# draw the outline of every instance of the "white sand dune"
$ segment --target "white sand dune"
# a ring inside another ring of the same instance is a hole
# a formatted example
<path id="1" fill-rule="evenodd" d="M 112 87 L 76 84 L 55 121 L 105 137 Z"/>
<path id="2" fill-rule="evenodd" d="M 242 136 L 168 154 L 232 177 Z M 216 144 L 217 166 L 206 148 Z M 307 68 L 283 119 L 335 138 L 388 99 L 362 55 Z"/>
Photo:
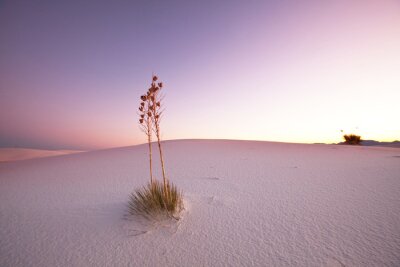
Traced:
<path id="1" fill-rule="evenodd" d="M 200 140 L 184 140 L 164 142 L 167 172 L 171 180 L 184 190 L 187 209 L 178 223 L 168 222 L 146 225 L 137 218 L 125 219 L 127 197 L 134 188 L 144 185 L 148 179 L 147 149 L 145 145 L 0 164 L 0 266 L 400 266 L 400 149 L 396 148 L 292 144 L 248 141 Z"/>
<path id="2" fill-rule="evenodd" d="M 83 151 L 69 150 L 45 150 L 37 149 L 17 148 L 0 148 L 0 162 L 10 161 L 23 160 L 35 158 L 39 158 L 46 157 L 62 155 L 76 153 L 81 152 Z"/>

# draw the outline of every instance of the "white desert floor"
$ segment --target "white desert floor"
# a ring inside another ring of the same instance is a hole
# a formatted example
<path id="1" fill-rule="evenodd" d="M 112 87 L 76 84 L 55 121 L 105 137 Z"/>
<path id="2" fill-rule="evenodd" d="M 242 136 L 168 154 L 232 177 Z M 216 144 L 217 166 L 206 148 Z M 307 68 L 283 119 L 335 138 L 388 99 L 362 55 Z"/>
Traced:
<path id="1" fill-rule="evenodd" d="M 36 149 L 16 148 L 0 148 L 0 162 L 10 161 L 23 160 L 35 158 L 38 158 L 54 156 L 69 154 L 80 152 L 82 152 L 83 151 L 67 150 L 44 150 Z"/>
<path id="2" fill-rule="evenodd" d="M 183 140 L 164 142 L 167 173 L 171 180 L 185 191 L 186 208 L 179 222 L 146 223 L 138 218 L 126 217 L 126 206 L 130 192 L 146 183 L 148 179 L 147 145 L 144 145 L 15 162 L 0 163 L 0 266 L 271 266 L 400 266 L 400 149 L 395 148 L 292 144 L 248 141 Z"/>

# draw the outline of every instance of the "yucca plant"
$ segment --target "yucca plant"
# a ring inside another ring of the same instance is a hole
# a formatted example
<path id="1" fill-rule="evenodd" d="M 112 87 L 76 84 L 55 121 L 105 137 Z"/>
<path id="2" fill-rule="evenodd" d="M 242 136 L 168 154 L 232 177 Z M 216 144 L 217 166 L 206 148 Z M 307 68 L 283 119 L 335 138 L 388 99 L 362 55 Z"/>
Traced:
<path id="1" fill-rule="evenodd" d="M 359 145 L 362 140 L 361 141 L 361 136 L 356 135 L 354 134 L 350 134 L 348 135 L 344 135 L 343 138 L 345 139 L 345 143 L 351 145 Z"/>
<path id="2" fill-rule="evenodd" d="M 140 116 L 139 123 L 144 133 L 146 134 L 149 145 L 150 177 L 150 182 L 144 187 L 135 191 L 131 194 L 128 206 L 130 215 L 141 215 L 147 218 L 155 218 L 159 215 L 165 215 L 174 217 L 174 215 L 183 209 L 183 196 L 182 192 L 178 190 L 176 186 L 169 182 L 166 176 L 160 134 L 160 121 L 162 112 L 161 107 L 161 102 L 162 98 L 159 93 L 163 86 L 161 82 L 155 83 L 159 79 L 153 75 L 151 85 L 146 94 L 141 96 L 142 101 L 139 106 Z M 163 183 L 153 179 L 152 168 L 152 152 L 151 147 L 152 131 L 156 134 L 159 151 L 163 178 Z"/>

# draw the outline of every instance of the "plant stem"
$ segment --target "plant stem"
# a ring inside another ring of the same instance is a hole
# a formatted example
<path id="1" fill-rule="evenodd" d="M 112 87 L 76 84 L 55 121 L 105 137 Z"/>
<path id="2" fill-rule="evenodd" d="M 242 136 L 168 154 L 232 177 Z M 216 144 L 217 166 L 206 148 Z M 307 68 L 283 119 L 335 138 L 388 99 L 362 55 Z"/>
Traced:
<path id="1" fill-rule="evenodd" d="M 163 181 L 164 188 L 165 192 L 167 192 L 166 183 L 167 178 L 166 177 L 164 163 L 162 150 L 160 138 L 159 126 L 156 123 L 156 133 L 158 144 L 159 151 L 161 164 L 162 169 Z"/>
<path id="2" fill-rule="evenodd" d="M 151 135 L 151 129 L 150 118 L 148 118 L 147 120 L 148 130 L 148 134 L 147 132 L 148 137 L 149 153 L 149 162 L 150 174 L 150 178 L 151 184 L 153 184 L 153 180 L 152 163 L 152 156 Z"/>

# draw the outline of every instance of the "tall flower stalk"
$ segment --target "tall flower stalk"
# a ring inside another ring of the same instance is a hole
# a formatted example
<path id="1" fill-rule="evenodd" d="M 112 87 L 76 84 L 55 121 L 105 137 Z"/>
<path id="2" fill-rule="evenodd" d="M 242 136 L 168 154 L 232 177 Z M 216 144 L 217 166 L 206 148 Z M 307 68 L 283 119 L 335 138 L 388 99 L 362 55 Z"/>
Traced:
<path id="1" fill-rule="evenodd" d="M 148 91 L 147 95 L 143 95 L 139 98 L 141 98 L 141 102 L 139 107 L 140 117 L 139 121 L 141 128 L 142 131 L 146 134 L 148 143 L 149 151 L 149 161 L 150 181 L 152 185 L 154 181 L 153 177 L 152 164 L 152 144 L 151 146 L 152 138 L 152 129 L 153 131 L 152 123 L 152 118 L 151 120 L 152 114 L 150 109 L 151 101 Z"/>
<path id="2" fill-rule="evenodd" d="M 153 76 L 152 79 L 151 86 L 148 90 L 146 94 L 141 96 L 141 101 L 139 108 L 140 113 L 140 117 L 139 121 L 141 126 L 142 131 L 146 134 L 148 142 L 149 148 L 149 155 L 150 177 L 151 183 L 153 183 L 152 162 L 152 148 L 151 144 L 152 138 L 152 132 L 154 132 L 156 136 L 159 153 L 161 164 L 163 180 L 163 187 L 167 193 L 168 181 L 166 176 L 165 167 L 162 149 L 161 141 L 161 137 L 160 124 L 162 112 L 161 108 L 161 104 L 162 96 L 160 95 L 160 91 L 163 87 L 162 81 L 157 83 L 158 78 L 157 76 Z"/>
<path id="3" fill-rule="evenodd" d="M 157 142 L 158 146 L 163 178 L 163 184 L 165 192 L 168 193 L 168 180 L 166 176 L 164 160 L 162 150 L 161 139 L 160 124 L 162 112 L 161 108 L 162 108 L 161 102 L 163 97 L 160 95 L 160 91 L 163 87 L 162 81 L 157 83 L 158 77 L 156 76 L 152 76 L 152 82 L 151 87 L 149 90 L 149 94 L 151 102 L 150 109 L 152 114 L 151 118 L 153 123 L 153 130 L 157 138 Z"/>

